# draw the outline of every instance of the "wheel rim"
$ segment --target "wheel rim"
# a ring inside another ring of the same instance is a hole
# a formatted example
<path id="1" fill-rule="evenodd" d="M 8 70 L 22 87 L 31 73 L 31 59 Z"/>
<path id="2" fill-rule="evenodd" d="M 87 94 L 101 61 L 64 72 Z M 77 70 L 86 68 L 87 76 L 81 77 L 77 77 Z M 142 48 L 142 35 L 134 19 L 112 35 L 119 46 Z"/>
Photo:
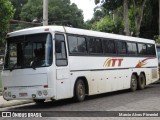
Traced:
<path id="1" fill-rule="evenodd" d="M 136 81 L 133 77 L 132 80 L 132 86 L 131 84 L 132 88 L 134 88 L 135 90 L 136 86 Z"/>
<path id="2" fill-rule="evenodd" d="M 144 78 L 142 76 L 140 79 L 141 85 L 144 85 Z"/>
<path id="3" fill-rule="evenodd" d="M 80 83 L 78 86 L 78 95 L 81 97 L 85 96 L 84 95 L 84 88 L 83 83 Z"/>

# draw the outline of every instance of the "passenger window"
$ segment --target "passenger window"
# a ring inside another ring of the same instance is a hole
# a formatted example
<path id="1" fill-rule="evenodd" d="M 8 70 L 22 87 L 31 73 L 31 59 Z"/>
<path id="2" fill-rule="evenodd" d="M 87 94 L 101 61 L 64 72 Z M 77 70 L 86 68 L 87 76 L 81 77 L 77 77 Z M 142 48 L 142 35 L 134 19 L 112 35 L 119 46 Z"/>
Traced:
<path id="1" fill-rule="evenodd" d="M 92 53 L 103 53 L 102 50 L 102 44 L 101 39 L 95 38 L 90 38 L 89 41 L 89 52 Z"/>
<path id="2" fill-rule="evenodd" d="M 108 53 L 112 54 L 116 53 L 115 49 L 115 45 L 113 40 L 108 40 L 104 39 L 103 42 L 103 51 L 104 53 Z"/>
<path id="3" fill-rule="evenodd" d="M 87 48 L 86 39 L 83 37 L 69 36 L 68 37 L 69 51 L 71 53 L 87 53 Z"/>
<path id="4" fill-rule="evenodd" d="M 65 40 L 64 35 L 60 34 L 56 34 L 55 37 L 55 44 L 56 58 L 56 65 L 59 66 L 66 66 L 68 64 L 67 61 L 66 49 L 65 44 Z"/>
<path id="5" fill-rule="evenodd" d="M 144 44 L 138 43 L 138 51 L 140 55 L 146 55 L 147 53 L 147 49 L 146 44 Z"/>
<path id="6" fill-rule="evenodd" d="M 127 50 L 126 49 L 126 42 L 121 41 L 117 41 L 117 50 L 118 54 L 126 54 Z"/>
<path id="7" fill-rule="evenodd" d="M 136 43 L 127 42 L 127 46 L 128 54 L 132 55 L 136 55 L 137 53 L 137 47 Z"/>
<path id="8" fill-rule="evenodd" d="M 148 44 L 147 47 L 147 55 L 156 55 L 155 49 L 155 45 L 152 44 Z"/>

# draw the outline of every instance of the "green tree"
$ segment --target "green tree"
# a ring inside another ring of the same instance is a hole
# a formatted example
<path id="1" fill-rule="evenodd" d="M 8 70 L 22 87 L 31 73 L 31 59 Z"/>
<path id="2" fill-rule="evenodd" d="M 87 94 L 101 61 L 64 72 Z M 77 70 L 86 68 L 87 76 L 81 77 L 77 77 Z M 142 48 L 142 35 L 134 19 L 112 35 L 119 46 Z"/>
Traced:
<path id="1" fill-rule="evenodd" d="M 159 0 L 147 0 L 145 9 L 144 10 L 144 14 L 143 19 L 141 25 L 140 33 L 140 37 L 142 37 L 152 39 L 155 37 L 153 36 L 160 34 L 158 33 L 159 29 L 158 31 L 159 23 Z"/>
<path id="2" fill-rule="evenodd" d="M 82 28 L 83 26 L 83 19 L 82 10 L 78 9 L 77 5 L 75 4 L 70 4 L 70 0 L 49 0 L 49 5 L 48 9 L 49 13 L 48 12 L 49 20 L 49 24 L 67 25 L 75 27 L 79 27 Z M 43 5 L 42 0 L 28 0 L 27 4 L 24 5 L 22 9 L 22 11 L 20 15 L 22 20 L 29 21 L 31 22 L 33 19 L 37 18 L 41 21 L 43 21 Z"/>
<path id="3" fill-rule="evenodd" d="M 122 16 L 116 17 L 111 13 L 107 15 L 99 20 L 94 22 L 91 26 L 92 29 L 99 31 L 112 33 L 123 34 L 124 25 L 123 24 L 123 18 Z M 120 8 L 116 11 L 120 14 L 119 15 L 124 13 L 120 13 L 122 8 Z"/>
<path id="4" fill-rule="evenodd" d="M 29 0 L 9 0 L 12 4 L 15 10 L 15 13 L 13 19 L 18 20 L 20 20 L 20 15 L 22 8 L 28 1 Z"/>
<path id="5" fill-rule="evenodd" d="M 154 41 L 155 39 L 156 43 L 160 44 L 160 35 L 156 35 L 155 37 L 154 35 Z"/>
<path id="6" fill-rule="evenodd" d="M 96 4 L 102 1 L 104 1 L 102 5 L 103 7 L 109 11 L 110 11 L 116 16 L 118 16 L 117 11 L 119 7 L 123 6 L 123 13 L 124 29 L 124 33 L 127 35 L 131 35 L 132 32 L 133 32 L 134 37 L 135 36 L 139 36 L 141 24 L 143 18 L 144 10 L 146 3 L 147 0 L 95 0 L 95 2 Z M 133 23 L 132 24 L 134 23 L 134 31 L 132 27 L 132 31 L 129 29 L 131 25 L 129 24 Z M 129 11 L 132 10 L 132 16 L 133 17 L 129 16 Z M 128 19 L 131 18 L 133 19 Z M 132 20 L 133 22 L 131 22 Z"/>
<path id="7" fill-rule="evenodd" d="M 6 34 L 8 30 L 10 20 L 11 20 L 13 16 L 15 11 L 10 1 L 8 0 L 0 0 L 0 19 L 1 17 L 0 22 L 0 45 L 3 45 Z"/>
<path id="8" fill-rule="evenodd" d="M 113 20 L 110 16 L 106 16 L 99 21 L 94 23 L 92 26 L 93 29 L 99 31 L 112 33 L 114 31 L 115 25 Z"/>

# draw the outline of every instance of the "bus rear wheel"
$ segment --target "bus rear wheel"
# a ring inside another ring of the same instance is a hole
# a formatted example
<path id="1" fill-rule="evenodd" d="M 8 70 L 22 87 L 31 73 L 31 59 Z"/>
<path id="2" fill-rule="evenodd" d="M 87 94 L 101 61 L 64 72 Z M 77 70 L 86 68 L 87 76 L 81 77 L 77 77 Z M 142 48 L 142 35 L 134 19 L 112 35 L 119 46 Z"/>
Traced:
<path id="1" fill-rule="evenodd" d="M 85 85 L 83 81 L 83 80 L 79 79 L 76 83 L 75 85 L 74 96 L 75 100 L 78 102 L 82 102 L 85 98 Z"/>
<path id="2" fill-rule="evenodd" d="M 143 88 L 144 90 L 145 86 L 146 79 L 143 73 L 142 72 L 139 76 L 138 85 L 138 89 L 142 90 Z"/>
<path id="3" fill-rule="evenodd" d="M 137 79 L 136 75 L 133 74 L 131 77 L 131 80 L 130 89 L 132 92 L 136 91 L 137 87 Z"/>

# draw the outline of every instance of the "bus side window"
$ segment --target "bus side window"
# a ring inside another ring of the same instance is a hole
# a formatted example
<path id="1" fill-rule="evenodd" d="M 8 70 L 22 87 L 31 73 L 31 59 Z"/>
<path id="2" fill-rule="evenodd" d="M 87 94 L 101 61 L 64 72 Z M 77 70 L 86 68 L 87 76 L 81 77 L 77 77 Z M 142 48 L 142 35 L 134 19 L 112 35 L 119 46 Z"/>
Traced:
<path id="1" fill-rule="evenodd" d="M 117 41 L 117 50 L 118 54 L 122 54 L 120 55 L 125 54 L 127 53 L 126 45 L 126 42 L 122 41 Z"/>
<path id="2" fill-rule="evenodd" d="M 83 54 L 87 53 L 87 46 L 85 37 L 80 37 L 82 36 L 76 37 L 78 36 L 73 36 L 69 35 L 68 38 L 69 52 L 72 53 L 78 53 Z"/>
<path id="3" fill-rule="evenodd" d="M 91 53 L 95 53 L 98 54 L 96 53 L 102 54 L 103 53 L 102 48 L 102 43 L 101 39 L 97 38 L 90 38 L 89 41 L 89 52 Z"/>
<path id="4" fill-rule="evenodd" d="M 132 56 L 137 55 L 137 50 L 138 52 L 136 43 L 128 42 L 127 43 L 127 48 L 129 56 L 130 55 L 134 55 Z"/>
<path id="5" fill-rule="evenodd" d="M 103 50 L 106 55 L 106 53 L 111 54 L 115 54 L 116 52 L 115 47 L 114 40 L 110 40 L 104 39 L 103 42 Z"/>
<path id="6" fill-rule="evenodd" d="M 55 44 L 56 58 L 56 65 L 59 66 L 65 66 L 69 63 L 67 61 L 66 48 L 65 43 L 65 39 L 63 34 L 56 34 L 55 37 Z"/>
<path id="7" fill-rule="evenodd" d="M 140 55 L 147 55 L 147 49 L 146 44 L 140 43 L 138 43 L 138 51 Z"/>
<path id="8" fill-rule="evenodd" d="M 147 44 L 147 55 L 149 55 L 156 56 L 155 45 L 153 44 Z"/>

